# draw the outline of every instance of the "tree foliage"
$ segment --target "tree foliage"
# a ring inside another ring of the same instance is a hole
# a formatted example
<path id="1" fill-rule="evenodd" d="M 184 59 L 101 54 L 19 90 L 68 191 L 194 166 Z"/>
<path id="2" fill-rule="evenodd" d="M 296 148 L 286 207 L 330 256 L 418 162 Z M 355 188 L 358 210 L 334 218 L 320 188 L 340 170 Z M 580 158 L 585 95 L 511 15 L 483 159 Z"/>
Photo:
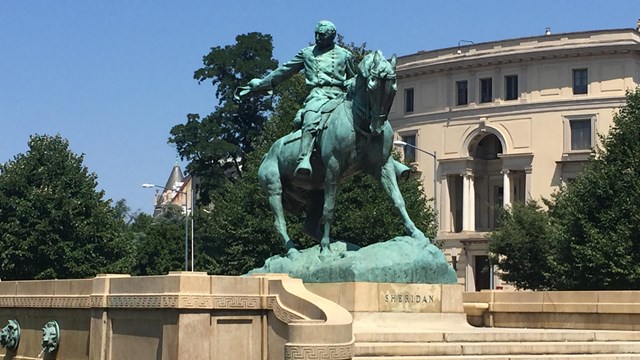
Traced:
<path id="1" fill-rule="evenodd" d="M 262 131 L 269 112 L 273 109 L 270 97 L 259 95 L 247 97 L 240 102 L 233 101 L 233 94 L 236 88 L 249 82 L 252 78 L 261 77 L 277 66 L 277 61 L 272 58 L 273 49 L 271 36 L 254 32 L 236 37 L 236 44 L 223 47 L 218 46 L 211 49 L 209 53 L 203 57 L 203 67 L 195 71 L 194 76 L 200 83 L 210 81 L 214 87 L 218 104 L 212 113 L 203 118 L 198 114 L 188 114 L 186 123 L 172 127 L 169 142 L 175 144 L 179 155 L 189 162 L 186 171 L 199 179 L 198 198 L 203 205 L 210 203 L 212 194 L 222 187 L 231 174 L 240 174 L 244 162 L 245 154 L 253 151 L 253 141 Z"/>
<path id="2" fill-rule="evenodd" d="M 137 249 L 136 260 L 132 270 L 133 275 L 164 275 L 171 271 L 179 271 L 184 269 L 185 259 L 185 216 L 181 211 L 180 207 L 173 205 L 165 208 L 163 213 L 155 217 L 145 214 L 138 214 L 128 229 L 136 241 Z"/>
<path id="3" fill-rule="evenodd" d="M 556 242 L 559 271 L 556 287 L 566 289 L 640 289 L 640 201 L 640 118 L 640 89 L 627 93 L 626 105 L 622 107 L 613 119 L 614 125 L 606 137 L 601 136 L 602 149 L 598 149 L 596 158 L 592 159 L 579 178 L 557 196 L 551 215 L 557 222 L 558 228 Z"/>
<path id="4" fill-rule="evenodd" d="M 531 200 L 526 203 L 514 203 L 512 210 L 502 212 L 501 227 L 490 234 L 488 249 L 492 255 L 492 261 L 504 272 L 502 278 L 520 288 L 539 290 L 549 289 L 552 278 L 551 259 L 553 255 L 550 242 L 550 227 L 548 212 L 541 207 L 536 201 Z"/>
<path id="5" fill-rule="evenodd" d="M 613 126 L 607 136 L 600 136 L 602 145 L 577 179 L 568 186 L 560 190 L 549 203 L 548 215 L 541 210 L 524 212 L 519 216 L 517 212 L 523 210 L 515 208 L 502 227 L 492 234 L 490 246 L 495 253 L 513 260 L 497 263 L 502 270 L 515 272 L 508 275 L 515 283 L 528 288 L 544 288 L 564 290 L 616 290 L 640 288 L 640 224 L 640 122 L 640 89 L 628 92 L 626 102 L 613 119 Z M 538 266 L 543 273 L 548 270 L 549 274 L 535 274 L 535 260 L 526 255 L 522 244 L 530 241 L 531 251 L 540 251 Z M 532 271 L 514 268 L 519 260 L 524 262 L 523 267 Z M 548 220 L 543 226 L 542 218 L 547 216 Z"/>
<path id="6" fill-rule="evenodd" d="M 69 148 L 69 142 L 59 136 L 35 135 L 30 138 L 28 145 L 29 149 L 26 153 L 16 155 L 14 159 L 0 165 L 0 232 L 3 248 L 0 254 L 1 271 L 0 276 L 3 280 L 8 279 L 85 278 L 101 272 L 128 272 L 132 260 L 133 246 L 124 232 L 125 225 L 121 214 L 104 199 L 104 191 L 97 191 L 97 176 L 83 165 L 83 156 L 74 154 Z"/>

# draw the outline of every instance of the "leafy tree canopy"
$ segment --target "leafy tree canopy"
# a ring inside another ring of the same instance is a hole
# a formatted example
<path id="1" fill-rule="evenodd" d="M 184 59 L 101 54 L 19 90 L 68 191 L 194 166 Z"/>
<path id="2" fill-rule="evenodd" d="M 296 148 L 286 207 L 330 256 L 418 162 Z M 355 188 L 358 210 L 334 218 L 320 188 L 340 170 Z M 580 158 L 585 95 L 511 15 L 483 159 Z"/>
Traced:
<path id="1" fill-rule="evenodd" d="M 261 77 L 277 66 L 277 61 L 272 58 L 273 49 L 271 36 L 255 32 L 236 36 L 236 44 L 223 47 L 214 47 L 203 59 L 203 67 L 195 71 L 194 76 L 200 83 L 210 81 L 214 87 L 218 104 L 213 112 L 202 119 L 199 114 L 188 114 L 186 123 L 172 127 L 169 142 L 175 144 L 179 155 L 189 162 L 186 169 L 188 173 L 199 178 L 199 201 L 204 204 L 210 203 L 212 194 L 219 189 L 232 174 L 241 174 L 245 154 L 253 151 L 253 141 L 261 132 L 268 115 L 272 108 L 272 101 L 270 97 L 262 96 L 247 97 L 240 102 L 233 101 L 233 93 L 236 88 L 247 83 L 253 78 Z"/>
<path id="2" fill-rule="evenodd" d="M 129 229 L 136 242 L 138 249 L 132 275 L 165 275 L 172 271 L 179 271 L 184 269 L 185 260 L 185 216 L 181 211 L 181 207 L 171 205 L 166 207 L 163 213 L 155 217 L 145 214 L 137 214 Z"/>
<path id="3" fill-rule="evenodd" d="M 563 290 L 616 290 L 640 288 L 640 201 L 640 98 L 640 89 L 627 92 L 626 103 L 613 118 L 613 126 L 607 136 L 600 136 L 602 145 L 577 179 L 568 186 L 560 190 L 548 204 L 548 213 L 534 206 L 516 207 L 506 217 L 502 227 L 491 235 L 490 249 L 498 255 L 507 257 L 498 261 L 498 265 L 502 270 L 511 272 L 504 277 L 524 288 L 545 288 Z M 539 252 L 533 255 L 526 252 Z M 536 273 L 536 261 L 539 265 Z"/>
<path id="4" fill-rule="evenodd" d="M 83 165 L 83 156 L 74 154 L 69 148 L 68 141 L 59 136 L 35 135 L 28 142 L 29 150 L 0 166 L 0 232 L 3 248 L 0 257 L 1 268 L 0 277 L 6 279 L 85 278 L 101 272 L 128 272 L 132 260 L 133 246 L 124 233 L 124 221 L 120 213 L 110 206 L 110 201 L 103 200 L 104 192 L 96 190 L 98 178 Z"/>

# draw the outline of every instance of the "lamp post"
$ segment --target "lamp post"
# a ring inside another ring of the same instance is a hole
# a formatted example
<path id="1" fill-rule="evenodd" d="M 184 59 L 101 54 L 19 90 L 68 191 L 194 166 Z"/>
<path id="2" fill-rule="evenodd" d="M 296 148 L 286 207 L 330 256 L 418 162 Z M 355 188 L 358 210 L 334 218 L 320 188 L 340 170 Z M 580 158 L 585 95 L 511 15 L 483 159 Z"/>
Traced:
<path id="1" fill-rule="evenodd" d="M 155 188 L 153 187 L 160 188 L 165 190 L 172 191 L 184 195 L 185 217 L 185 271 L 189 271 L 189 252 L 188 229 L 188 218 L 187 213 L 188 199 L 188 195 L 186 192 L 172 189 L 162 186 L 150 183 L 146 183 L 141 185 L 144 188 Z M 193 266 L 192 269 L 193 272 Z"/>
<path id="2" fill-rule="evenodd" d="M 399 146 L 408 146 L 426 154 L 433 158 L 433 188 L 434 206 L 434 210 L 437 215 L 438 213 L 437 190 L 437 151 L 430 152 L 417 147 L 416 146 L 400 140 L 397 141 L 394 141 L 394 145 Z"/>

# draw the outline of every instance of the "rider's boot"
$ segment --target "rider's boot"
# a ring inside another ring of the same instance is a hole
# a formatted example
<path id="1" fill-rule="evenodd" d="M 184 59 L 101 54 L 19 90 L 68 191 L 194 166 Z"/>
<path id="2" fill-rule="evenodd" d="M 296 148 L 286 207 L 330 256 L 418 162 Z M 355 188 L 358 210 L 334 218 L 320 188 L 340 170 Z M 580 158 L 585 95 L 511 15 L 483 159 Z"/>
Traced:
<path id="1" fill-rule="evenodd" d="M 305 177 L 310 178 L 312 175 L 312 170 L 310 160 L 313 145 L 314 137 L 312 133 L 303 129 L 302 133 L 300 149 L 300 154 L 298 160 L 298 165 L 294 172 L 294 176 L 301 177 Z"/>

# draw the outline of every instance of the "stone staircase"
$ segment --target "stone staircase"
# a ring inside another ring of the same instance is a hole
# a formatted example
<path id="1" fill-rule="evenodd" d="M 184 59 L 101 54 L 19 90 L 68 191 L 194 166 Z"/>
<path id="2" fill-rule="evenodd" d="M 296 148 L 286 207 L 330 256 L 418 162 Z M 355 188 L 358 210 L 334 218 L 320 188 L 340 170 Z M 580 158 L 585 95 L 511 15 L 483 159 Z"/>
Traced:
<path id="1" fill-rule="evenodd" d="M 373 328 L 368 326 L 361 328 L 354 328 L 356 342 L 354 360 L 438 360 L 453 359 L 472 360 L 543 359 L 547 360 L 574 359 L 640 359 L 640 332 L 621 331 L 528 329 L 480 328 L 466 326 L 441 330 L 428 330 L 424 329 L 414 330 L 406 328 Z"/>

